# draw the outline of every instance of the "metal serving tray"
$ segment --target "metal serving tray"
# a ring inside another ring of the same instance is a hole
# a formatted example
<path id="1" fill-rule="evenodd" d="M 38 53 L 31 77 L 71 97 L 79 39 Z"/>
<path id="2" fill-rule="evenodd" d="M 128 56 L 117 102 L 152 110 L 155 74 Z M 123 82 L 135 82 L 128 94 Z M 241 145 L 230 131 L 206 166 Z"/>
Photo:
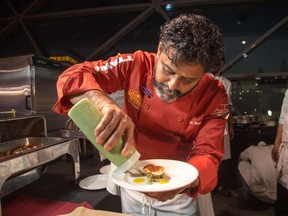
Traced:
<path id="1" fill-rule="evenodd" d="M 8 141 L 0 144 L 0 152 L 6 151 L 10 149 L 19 147 L 24 145 L 33 144 L 43 144 L 41 147 L 34 149 L 29 150 L 25 152 L 13 155 L 8 156 L 1 159 L 0 164 L 0 198 L 3 197 L 10 192 L 2 190 L 2 187 L 5 182 L 8 184 L 11 178 L 18 177 L 24 173 L 32 170 L 58 158 L 59 157 L 68 154 L 72 156 L 74 163 L 74 173 L 75 181 L 79 180 L 80 172 L 79 149 L 79 139 L 73 139 L 53 137 L 28 137 L 15 140 Z"/>
<path id="2" fill-rule="evenodd" d="M 2 215 L 1 206 L 1 198 L 40 178 L 44 171 L 46 166 L 51 162 L 62 156 L 67 155 L 72 156 L 75 182 L 78 182 L 80 174 L 79 145 L 79 139 L 62 137 L 48 137 L 47 134 L 46 121 L 44 117 L 39 115 L 35 116 L 32 116 L 16 118 L 0 119 L 0 153 L 2 157 L 0 159 L 0 216 Z M 13 151 L 17 149 L 17 153 Z"/>
<path id="3" fill-rule="evenodd" d="M 0 155 L 10 150 L 11 154 L 7 156 L 4 156 L 0 157 L 0 163 L 26 154 L 29 153 L 40 150 L 41 149 L 46 148 L 53 145 L 58 144 L 62 142 L 68 141 L 70 139 L 58 137 L 25 137 L 27 138 L 23 138 L 14 140 L 6 141 L 7 142 L 0 143 Z M 30 150 L 25 150 L 16 154 L 11 153 L 14 152 L 12 151 L 21 148 L 24 148 L 29 146 L 33 146 L 33 148 L 28 149 Z"/>

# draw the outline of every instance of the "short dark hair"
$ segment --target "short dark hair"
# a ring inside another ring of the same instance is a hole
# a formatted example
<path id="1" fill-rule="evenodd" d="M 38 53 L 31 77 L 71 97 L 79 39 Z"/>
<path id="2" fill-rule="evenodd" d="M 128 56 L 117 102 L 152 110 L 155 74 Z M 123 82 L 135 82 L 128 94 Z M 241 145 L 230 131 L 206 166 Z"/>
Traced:
<path id="1" fill-rule="evenodd" d="M 218 26 L 213 23 L 207 18 L 201 15 L 193 14 L 182 14 L 165 23 L 160 29 L 160 47 L 168 56 L 172 63 L 176 65 L 183 64 L 196 63 L 201 64 L 206 72 L 214 73 L 222 67 L 224 56 L 224 51 L 222 35 L 220 30 Z"/>

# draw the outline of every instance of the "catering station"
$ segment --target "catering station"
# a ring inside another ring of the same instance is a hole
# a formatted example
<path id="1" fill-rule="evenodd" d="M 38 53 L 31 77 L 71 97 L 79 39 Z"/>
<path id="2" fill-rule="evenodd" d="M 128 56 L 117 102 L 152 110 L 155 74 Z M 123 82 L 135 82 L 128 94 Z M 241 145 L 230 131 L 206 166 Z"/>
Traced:
<path id="1" fill-rule="evenodd" d="M 40 178 L 45 170 L 46 165 L 64 155 L 69 154 L 73 160 L 73 166 L 75 182 L 79 181 L 80 173 L 79 150 L 79 139 L 72 139 L 57 137 L 47 137 L 46 122 L 43 116 L 31 116 L 31 117 L 0 120 L 1 137 L 0 142 L 0 199 Z M 0 215 L 2 215 L 0 209 Z"/>
<path id="2" fill-rule="evenodd" d="M 61 157 L 68 155 L 74 160 L 72 165 L 75 182 L 78 182 L 80 175 L 79 144 L 79 139 L 61 137 L 59 133 L 59 129 L 64 127 L 68 118 L 63 116 L 58 116 L 52 113 L 51 109 L 51 105 L 56 99 L 56 92 L 52 87 L 55 83 L 61 65 L 41 58 L 36 58 L 31 55 L 0 59 L 0 80 L 1 85 L 0 90 L 0 168 L 0 199 L 39 179 L 45 171 L 47 165 Z M 47 134 L 49 130 L 51 134 Z"/>

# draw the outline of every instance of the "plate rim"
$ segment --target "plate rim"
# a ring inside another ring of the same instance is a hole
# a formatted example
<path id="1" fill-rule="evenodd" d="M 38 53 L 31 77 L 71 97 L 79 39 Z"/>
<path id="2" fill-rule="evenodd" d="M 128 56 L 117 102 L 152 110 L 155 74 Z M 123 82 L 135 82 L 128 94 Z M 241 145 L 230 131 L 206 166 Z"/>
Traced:
<path id="1" fill-rule="evenodd" d="M 190 184 L 191 183 L 196 180 L 199 175 L 199 173 L 195 166 L 183 161 L 167 159 L 146 159 L 148 160 L 143 160 L 139 161 L 141 167 L 141 164 L 145 162 L 149 163 L 156 162 L 167 163 L 167 161 L 179 164 L 183 164 L 185 166 L 189 167 L 189 169 L 193 170 L 193 171 L 196 175 L 192 178 L 184 183 L 184 181 L 182 184 L 172 187 L 167 187 L 167 185 L 162 185 L 164 186 L 157 189 L 153 188 L 150 188 L 150 190 L 147 184 L 147 187 L 145 189 L 141 188 L 140 189 L 138 188 L 137 190 L 137 186 L 130 184 L 127 182 L 126 181 L 124 185 L 123 182 L 120 182 L 116 179 L 114 178 L 117 177 L 118 178 L 120 176 L 124 179 L 128 174 L 121 172 L 117 171 L 113 171 L 111 176 L 114 183 L 119 186 L 127 189 L 136 191 L 141 192 L 162 192 L 171 190 L 175 190 L 179 188 L 183 187 Z M 128 183 L 128 188 L 127 186 Z"/>
<path id="2" fill-rule="evenodd" d="M 90 190 L 98 190 L 105 189 L 107 187 L 108 179 L 108 175 L 104 174 L 96 174 L 94 175 L 88 176 L 82 179 L 79 183 L 79 187 L 83 188 L 81 189 Z M 102 182 L 103 180 L 103 182 L 106 181 L 106 186 L 102 186 L 94 188 L 91 188 L 87 187 L 84 185 L 83 184 L 84 181 L 93 178 L 98 178 L 96 177 L 106 178 L 106 180 L 100 179 L 102 180 L 98 180 Z"/>

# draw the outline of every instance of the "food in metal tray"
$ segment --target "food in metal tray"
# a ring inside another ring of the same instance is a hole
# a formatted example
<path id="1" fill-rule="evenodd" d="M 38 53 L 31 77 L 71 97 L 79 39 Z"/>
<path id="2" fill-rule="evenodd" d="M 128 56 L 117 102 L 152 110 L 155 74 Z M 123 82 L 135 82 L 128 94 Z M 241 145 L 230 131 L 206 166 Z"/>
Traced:
<path id="1" fill-rule="evenodd" d="M 8 151 L 2 152 L 0 154 L 0 159 L 10 156 L 26 152 L 30 150 L 35 149 L 42 147 L 43 147 L 43 144 L 28 144 L 26 145 L 12 149 L 6 150 Z"/>

